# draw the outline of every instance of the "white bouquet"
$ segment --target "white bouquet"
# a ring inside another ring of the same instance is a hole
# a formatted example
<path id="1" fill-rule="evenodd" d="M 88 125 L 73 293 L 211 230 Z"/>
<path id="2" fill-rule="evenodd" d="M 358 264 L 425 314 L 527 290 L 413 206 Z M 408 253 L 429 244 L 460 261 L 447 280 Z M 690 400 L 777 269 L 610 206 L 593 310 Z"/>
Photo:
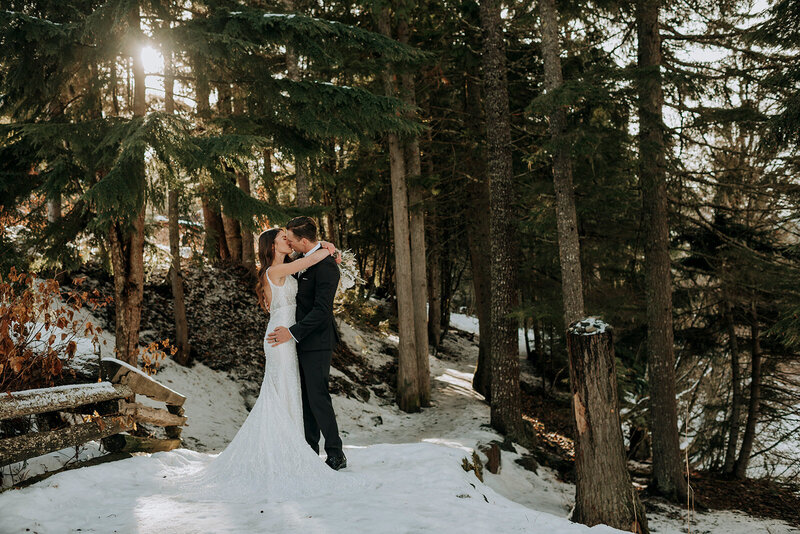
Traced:
<path id="1" fill-rule="evenodd" d="M 341 261 L 338 265 L 340 272 L 340 281 L 337 289 L 337 293 L 341 293 L 352 288 L 357 284 L 364 284 L 365 280 L 361 278 L 358 267 L 355 255 L 349 250 L 338 250 L 337 254 L 341 257 Z"/>

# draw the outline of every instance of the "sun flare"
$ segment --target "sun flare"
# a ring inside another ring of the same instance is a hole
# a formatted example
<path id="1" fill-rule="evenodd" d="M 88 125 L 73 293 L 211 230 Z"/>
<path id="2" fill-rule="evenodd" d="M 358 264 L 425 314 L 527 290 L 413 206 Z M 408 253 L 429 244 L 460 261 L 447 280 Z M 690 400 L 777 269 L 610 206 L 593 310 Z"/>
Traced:
<path id="1" fill-rule="evenodd" d="M 157 49 L 149 46 L 144 46 L 141 51 L 141 57 L 143 64 L 146 73 L 153 73 L 162 72 L 164 64 L 163 57 Z"/>

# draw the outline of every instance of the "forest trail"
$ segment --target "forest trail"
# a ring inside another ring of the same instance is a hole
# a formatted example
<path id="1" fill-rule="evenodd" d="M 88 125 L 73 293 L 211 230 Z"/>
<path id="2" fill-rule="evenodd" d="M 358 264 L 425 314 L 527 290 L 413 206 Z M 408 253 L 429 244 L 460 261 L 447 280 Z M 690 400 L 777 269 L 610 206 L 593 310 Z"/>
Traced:
<path id="1" fill-rule="evenodd" d="M 478 446 L 500 438 L 483 422 L 488 420 L 488 407 L 470 387 L 478 347 L 467 336 L 451 332 L 438 356 L 430 358 L 434 405 L 418 414 L 403 414 L 388 400 L 372 395 L 368 402 L 339 395 L 333 397 L 349 461 L 347 477 L 361 477 L 362 485 L 343 493 L 269 503 L 233 495 L 224 501 L 196 502 L 164 487 L 164 481 L 178 472 L 198 468 L 212 456 L 186 449 L 150 455 L 62 473 L 33 486 L 0 494 L 0 510 L 3 516 L 2 533 L 31 532 L 159 532 L 168 527 L 171 532 L 345 532 L 349 531 L 470 533 L 491 531 L 540 533 L 619 532 L 601 525 L 592 529 L 567 521 L 575 486 L 559 481 L 552 470 L 540 467 L 535 474 L 515 462 L 527 451 L 502 452 L 502 468 L 498 476 L 484 471 L 484 483 L 460 465 Z M 185 428 L 188 436 L 212 450 L 231 439 L 246 412 L 237 382 L 202 365 L 187 370 L 167 360 L 158 377 L 177 389 L 196 392 L 187 412 L 194 414 L 196 423 Z M 734 512 L 697 514 L 692 531 L 713 532 L 720 528 L 735 534 L 764 530 L 783 534 L 797 531 L 781 522 L 757 520 Z M 340 324 L 347 345 L 365 356 L 371 367 L 379 367 L 392 359 L 377 349 L 395 340 Z M 649 518 L 655 532 L 685 532 L 683 511 L 667 505 Z M 218 411 L 235 415 L 228 421 Z M 340 370 L 333 369 L 332 376 L 343 376 Z"/>

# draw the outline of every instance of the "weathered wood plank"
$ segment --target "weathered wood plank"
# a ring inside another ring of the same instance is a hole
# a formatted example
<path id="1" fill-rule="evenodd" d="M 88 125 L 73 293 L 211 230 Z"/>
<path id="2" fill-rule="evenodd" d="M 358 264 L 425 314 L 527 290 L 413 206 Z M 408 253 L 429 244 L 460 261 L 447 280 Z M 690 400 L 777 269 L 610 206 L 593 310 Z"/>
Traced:
<path id="1" fill-rule="evenodd" d="M 120 407 L 120 414 L 132 416 L 137 422 L 148 423 L 163 427 L 172 426 L 181 426 L 185 424 L 187 418 L 180 415 L 173 414 L 166 410 L 150 407 L 137 403 L 131 403 L 123 401 Z"/>
<path id="2" fill-rule="evenodd" d="M 92 440 L 96 440 L 125 431 L 132 429 L 135 421 L 129 417 L 116 416 L 112 417 L 103 417 L 98 420 L 71 426 L 66 428 L 44 432 L 35 432 L 0 440 L 0 467 L 69 447 L 77 446 Z"/>
<path id="3" fill-rule="evenodd" d="M 131 388 L 125 385 L 106 382 L 79 384 L 27 390 L 2 394 L 0 396 L 0 420 L 7 419 L 48 412 L 65 410 L 87 404 L 111 400 L 130 396 L 134 393 Z"/>
<path id="4" fill-rule="evenodd" d="M 117 434 L 104 439 L 103 444 L 106 449 L 112 452 L 145 452 L 149 453 L 172 450 L 181 446 L 181 439 L 161 439 L 128 435 L 129 434 Z"/>
<path id="5" fill-rule="evenodd" d="M 115 384 L 123 384 L 129 386 L 135 394 L 139 394 L 144 395 L 155 400 L 162 401 L 168 404 L 179 406 L 183 405 L 186 399 L 184 396 L 158 382 L 142 371 L 122 361 L 112 358 L 105 358 L 101 360 L 101 368 L 105 379 Z"/>

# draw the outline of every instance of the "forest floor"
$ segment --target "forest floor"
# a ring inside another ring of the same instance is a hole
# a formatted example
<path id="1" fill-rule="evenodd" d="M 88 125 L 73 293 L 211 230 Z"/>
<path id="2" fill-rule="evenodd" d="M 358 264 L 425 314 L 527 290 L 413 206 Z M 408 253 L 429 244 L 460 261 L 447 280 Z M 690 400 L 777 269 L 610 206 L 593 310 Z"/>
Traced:
<path id="1" fill-rule="evenodd" d="M 334 357 L 331 386 L 336 413 L 352 471 L 385 478 L 406 503 L 407 510 L 386 511 L 381 520 L 401 522 L 388 531 L 407 532 L 438 527 L 441 532 L 482 532 L 488 524 L 498 531 L 557 532 L 582 532 L 584 528 L 566 521 L 574 501 L 574 485 L 570 482 L 571 412 L 563 394 L 538 395 L 527 362 L 523 359 L 524 413 L 538 430 L 544 444 L 540 452 L 505 443 L 488 425 L 490 408 L 470 386 L 478 351 L 476 333 L 453 328 L 445 337 L 439 352 L 431 356 L 432 406 L 412 415 L 399 411 L 394 404 L 394 381 L 396 377 L 397 336 L 384 327 L 367 326 L 363 320 L 345 320 L 343 315 L 338 322 L 344 342 Z M 263 336 L 267 318 L 254 304 L 245 274 L 208 268 L 201 272 L 187 272 L 187 302 L 195 360 L 191 367 L 182 367 L 167 359 L 155 377 L 188 397 L 185 408 L 190 421 L 183 434 L 185 448 L 202 452 L 218 452 L 230 441 L 249 413 L 263 375 Z M 695 512 L 687 523 L 687 509 L 643 494 L 651 532 L 664 533 L 692 532 L 701 533 L 798 532 L 797 495 L 792 489 L 755 481 L 740 483 L 719 480 L 707 474 L 694 474 L 693 488 L 706 509 Z M 48 519 L 62 518 L 74 499 L 57 492 L 58 484 L 76 489 L 90 483 L 119 479 L 124 484 L 123 465 L 138 458 L 59 474 L 29 488 L 0 494 L 0 508 L 4 519 L 0 532 L 36 531 L 61 532 L 65 528 L 101 531 L 114 521 L 95 515 L 89 504 L 81 513 L 68 513 L 66 523 L 52 523 Z M 163 282 L 148 286 L 144 299 L 147 312 L 142 342 L 171 337 L 171 305 Z M 447 492 L 457 492 L 457 500 L 435 500 L 426 518 L 425 502 L 408 501 L 407 492 L 413 483 L 434 487 L 437 477 L 449 483 Z M 483 450 L 492 442 L 501 444 L 500 471 L 494 475 L 484 468 L 482 485 L 474 473 L 461 470 L 461 462 L 475 451 L 484 465 L 489 460 Z M 29 476 L 58 464 L 58 453 L 26 466 Z M 101 454 L 98 444 L 88 444 L 78 455 L 83 459 Z M 345 525 L 347 518 L 330 517 L 326 532 L 338 532 L 336 525 Z M 157 520 L 136 507 L 136 525 Z M 470 318 L 455 315 L 454 325 L 469 328 Z M 146 477 L 153 465 L 139 463 L 139 477 Z M 166 464 L 172 453 L 156 453 L 152 458 Z M 109 281 L 93 277 L 89 283 L 104 289 Z M 142 491 L 128 495 L 127 500 L 145 501 Z M 421 507 L 416 523 L 408 522 L 416 506 Z M 487 510 L 475 508 L 484 501 L 494 508 Z M 413 444 L 439 445 L 433 449 L 413 447 Z M 370 524 L 373 531 L 386 531 L 387 527 Z M 104 336 L 113 342 L 108 322 Z M 389 497 L 379 505 L 396 506 Z M 233 522 L 241 530 L 251 523 Z M 290 530 L 286 521 L 274 525 Z M 62 459 L 75 451 L 60 451 Z M 384 470 L 395 461 L 395 471 Z M 20 530 L 4 530 L 14 524 Z M 310 527 L 310 520 L 297 523 Z M 598 527 L 591 531 L 612 531 Z M 101 324 L 109 318 L 97 317 Z"/>

